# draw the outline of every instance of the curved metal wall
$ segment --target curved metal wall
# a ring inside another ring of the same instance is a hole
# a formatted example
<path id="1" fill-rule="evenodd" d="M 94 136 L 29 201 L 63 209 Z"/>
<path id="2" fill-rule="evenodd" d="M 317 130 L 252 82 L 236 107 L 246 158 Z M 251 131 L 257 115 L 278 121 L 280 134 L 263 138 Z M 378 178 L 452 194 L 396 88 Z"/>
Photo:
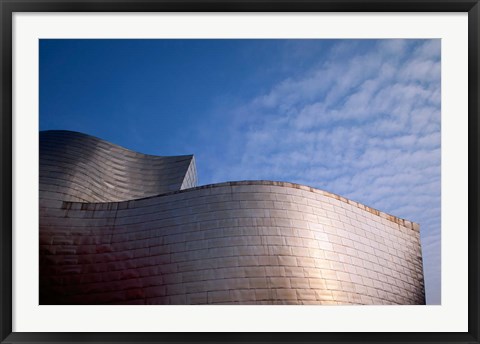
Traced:
<path id="1" fill-rule="evenodd" d="M 241 182 L 211 185 L 145 199 L 115 203 L 91 203 L 61 202 L 58 207 L 44 208 L 40 222 L 40 266 L 41 304 L 94 304 L 123 303 L 146 304 L 230 304 L 424 304 L 423 278 L 418 226 L 314 189 L 287 183 Z"/>
<path id="2" fill-rule="evenodd" d="M 56 199 L 86 202 L 109 202 L 120 201 L 151 196 L 196 186 L 196 178 L 195 161 L 192 155 L 163 157 L 140 154 L 91 136 L 76 132 L 57 130 L 40 132 L 40 198 L 45 199 Z"/>
<path id="3" fill-rule="evenodd" d="M 425 304 L 421 250 L 418 225 L 378 211 L 336 195 L 309 187 L 290 183 L 265 181 L 231 182 L 191 188 L 196 182 L 195 163 L 192 156 L 168 158 L 145 156 L 80 133 L 57 131 L 41 133 L 40 182 L 40 304 Z M 147 195 L 152 197 L 127 200 Z"/>

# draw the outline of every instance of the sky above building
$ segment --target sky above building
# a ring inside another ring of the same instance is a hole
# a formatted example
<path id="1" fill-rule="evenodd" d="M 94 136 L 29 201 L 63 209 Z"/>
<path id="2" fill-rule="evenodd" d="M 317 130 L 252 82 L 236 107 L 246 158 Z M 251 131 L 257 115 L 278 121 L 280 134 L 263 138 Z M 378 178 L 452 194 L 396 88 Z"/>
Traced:
<path id="1" fill-rule="evenodd" d="M 270 180 L 300 183 L 335 193 L 388 213 L 420 224 L 425 275 L 427 304 L 439 304 L 441 295 L 440 274 L 440 229 L 441 97 L 440 40 L 138 40 L 40 40 L 40 130 L 62 129 L 78 131 L 98 137 L 139 152 L 157 155 L 195 154 L 200 185 L 237 180 Z"/>

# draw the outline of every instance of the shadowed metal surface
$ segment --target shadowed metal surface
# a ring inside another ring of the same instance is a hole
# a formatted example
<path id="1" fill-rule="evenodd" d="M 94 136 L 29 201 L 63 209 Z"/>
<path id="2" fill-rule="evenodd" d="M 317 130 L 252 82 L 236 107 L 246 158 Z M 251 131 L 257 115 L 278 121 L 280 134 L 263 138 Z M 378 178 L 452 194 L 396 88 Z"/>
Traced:
<path id="1" fill-rule="evenodd" d="M 174 191 L 139 199 L 114 202 L 75 202 L 68 198 L 40 199 L 40 304 L 46 304 L 425 304 L 422 259 L 418 225 L 373 209 L 331 193 L 292 183 L 264 181 L 247 181 L 215 184 Z M 190 168 L 183 179 L 197 180 Z"/>
<path id="2" fill-rule="evenodd" d="M 40 132 L 40 198 L 45 199 L 56 199 L 89 202 L 100 202 L 119 201 L 145 197 L 196 186 L 196 176 L 195 163 L 193 155 L 163 157 L 140 154 L 97 138 L 77 132 L 55 130 Z"/>

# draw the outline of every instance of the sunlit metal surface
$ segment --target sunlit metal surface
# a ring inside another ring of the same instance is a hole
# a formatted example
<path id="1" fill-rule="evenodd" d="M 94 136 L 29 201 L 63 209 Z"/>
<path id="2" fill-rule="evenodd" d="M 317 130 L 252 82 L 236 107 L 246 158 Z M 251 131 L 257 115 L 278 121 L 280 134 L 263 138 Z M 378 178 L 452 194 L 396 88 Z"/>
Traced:
<path id="1" fill-rule="evenodd" d="M 40 178 L 40 304 L 359 304 L 425 304 L 419 228 L 417 224 L 389 215 L 331 193 L 292 183 L 264 181 L 232 182 L 196 187 L 195 163 L 192 156 L 156 158 L 132 152 L 98 139 L 78 133 L 50 131 L 41 133 Z"/>

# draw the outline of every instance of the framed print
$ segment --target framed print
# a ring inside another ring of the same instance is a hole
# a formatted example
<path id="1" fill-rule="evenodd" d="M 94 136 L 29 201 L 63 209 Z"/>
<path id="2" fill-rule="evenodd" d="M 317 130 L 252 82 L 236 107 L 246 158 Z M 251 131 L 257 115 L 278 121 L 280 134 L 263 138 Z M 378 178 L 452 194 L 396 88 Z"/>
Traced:
<path id="1" fill-rule="evenodd" d="M 478 342 L 477 132 L 478 128 L 478 1 L 446 2 L 234 2 L 33 2 L 2 1 L 2 119 L 1 342 L 132 342 L 207 341 L 352 342 L 363 341 L 430 342 L 439 340 Z"/>

